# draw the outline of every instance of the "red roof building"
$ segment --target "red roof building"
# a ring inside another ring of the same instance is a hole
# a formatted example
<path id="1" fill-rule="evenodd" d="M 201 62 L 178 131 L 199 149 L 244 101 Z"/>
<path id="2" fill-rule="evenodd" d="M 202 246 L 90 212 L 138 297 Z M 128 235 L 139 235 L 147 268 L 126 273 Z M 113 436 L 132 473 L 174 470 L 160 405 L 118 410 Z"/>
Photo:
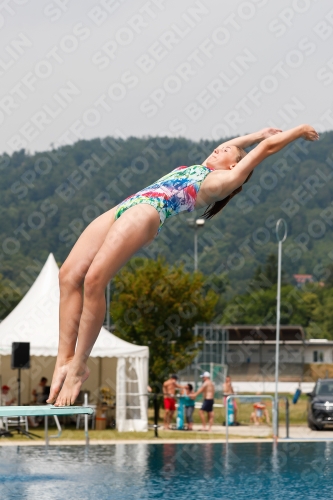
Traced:
<path id="1" fill-rule="evenodd" d="M 307 274 L 294 274 L 293 277 L 295 280 L 298 286 L 300 286 L 300 287 L 306 283 L 315 281 L 313 279 L 313 275 Z"/>

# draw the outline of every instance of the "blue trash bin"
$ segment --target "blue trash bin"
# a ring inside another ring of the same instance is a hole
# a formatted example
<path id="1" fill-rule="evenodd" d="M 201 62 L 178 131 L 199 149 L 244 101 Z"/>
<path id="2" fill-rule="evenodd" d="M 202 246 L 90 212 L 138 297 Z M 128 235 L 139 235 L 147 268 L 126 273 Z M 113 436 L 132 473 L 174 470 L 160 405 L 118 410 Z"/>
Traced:
<path id="1" fill-rule="evenodd" d="M 233 399 L 229 399 L 227 405 L 227 417 L 228 425 L 233 425 L 234 423 L 234 403 Z"/>
<path id="2" fill-rule="evenodd" d="M 177 422 L 176 424 L 177 430 L 183 430 L 184 428 L 184 416 L 185 402 L 185 398 L 184 396 L 180 396 L 178 399 L 177 418 Z"/>

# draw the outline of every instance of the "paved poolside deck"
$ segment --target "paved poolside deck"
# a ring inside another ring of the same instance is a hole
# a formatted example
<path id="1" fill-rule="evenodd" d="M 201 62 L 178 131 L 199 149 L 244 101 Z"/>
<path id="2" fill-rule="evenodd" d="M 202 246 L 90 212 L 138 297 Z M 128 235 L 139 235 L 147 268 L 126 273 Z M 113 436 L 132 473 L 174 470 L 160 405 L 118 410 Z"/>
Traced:
<path id="1" fill-rule="evenodd" d="M 225 427 L 214 425 L 211 433 L 199 431 L 200 426 L 195 424 L 193 432 L 179 431 L 179 438 L 169 437 L 165 437 L 165 430 L 163 438 L 154 438 L 153 433 L 151 438 L 140 439 L 139 434 L 141 433 L 136 433 L 136 439 L 126 438 L 128 439 L 90 439 L 90 445 L 138 444 L 140 443 L 149 444 L 180 443 L 188 444 L 199 443 L 225 443 Z M 259 426 L 241 426 L 229 427 L 229 443 L 272 442 L 272 428 L 264 425 Z M 307 426 L 290 426 L 290 438 L 286 441 L 291 442 L 297 442 L 317 440 L 333 440 L 333 430 L 315 431 L 310 430 Z M 8 439 L 0 439 L 0 446 L 44 446 L 46 442 L 42 439 L 38 440 L 30 440 L 23 438 L 14 440 Z M 64 446 L 70 446 L 85 445 L 85 440 L 81 439 L 51 439 L 48 445 L 53 446 L 61 445 Z M 285 443 L 285 428 L 280 427 L 280 434 L 279 439 Z M 174 435 L 175 431 L 171 431 Z"/>

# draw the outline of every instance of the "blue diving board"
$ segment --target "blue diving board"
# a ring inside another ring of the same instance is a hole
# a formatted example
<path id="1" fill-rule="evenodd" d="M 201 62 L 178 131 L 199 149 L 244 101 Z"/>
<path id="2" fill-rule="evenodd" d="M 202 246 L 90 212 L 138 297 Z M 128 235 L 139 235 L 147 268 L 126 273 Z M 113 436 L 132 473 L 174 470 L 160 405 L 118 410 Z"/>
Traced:
<path id="1" fill-rule="evenodd" d="M 0 417 L 40 416 L 58 416 L 69 415 L 88 414 L 92 414 L 94 410 L 90 407 L 78 406 L 67 406 L 59 407 L 51 405 L 39 405 L 35 406 L 0 406 Z"/>

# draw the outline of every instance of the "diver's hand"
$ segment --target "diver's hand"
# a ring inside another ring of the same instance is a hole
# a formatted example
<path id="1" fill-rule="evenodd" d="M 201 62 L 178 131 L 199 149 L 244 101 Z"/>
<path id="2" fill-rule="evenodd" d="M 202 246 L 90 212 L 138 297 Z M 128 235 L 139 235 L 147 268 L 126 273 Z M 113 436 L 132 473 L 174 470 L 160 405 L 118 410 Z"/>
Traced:
<path id="1" fill-rule="evenodd" d="M 262 140 L 266 139 L 272 136 L 282 132 L 282 130 L 280 129 L 270 127 L 260 130 L 259 132 L 261 139 Z"/>
<path id="2" fill-rule="evenodd" d="M 306 124 L 302 126 L 303 128 L 301 136 L 303 138 L 306 140 L 311 141 L 315 141 L 319 139 L 319 135 L 315 129 L 311 126 Z"/>

